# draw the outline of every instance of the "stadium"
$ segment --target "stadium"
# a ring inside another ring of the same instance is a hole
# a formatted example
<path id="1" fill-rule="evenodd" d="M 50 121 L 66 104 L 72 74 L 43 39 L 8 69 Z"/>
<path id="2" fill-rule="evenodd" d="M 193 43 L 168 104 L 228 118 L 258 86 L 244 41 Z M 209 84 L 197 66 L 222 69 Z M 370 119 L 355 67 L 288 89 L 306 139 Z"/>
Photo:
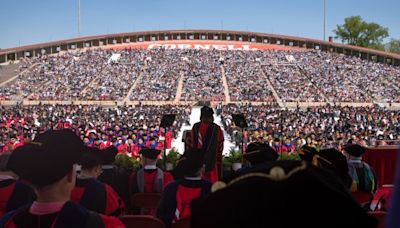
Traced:
<path id="1" fill-rule="evenodd" d="M 18 168 L 19 164 L 40 173 L 38 166 L 31 167 L 29 159 L 24 162 L 23 153 L 39 154 L 49 162 L 37 162 L 44 166 L 52 164 L 66 165 L 79 164 L 75 188 L 71 191 L 71 200 L 92 211 L 119 219 L 112 227 L 225 227 L 229 223 L 217 216 L 215 224 L 202 220 L 202 216 L 213 216 L 212 206 L 227 212 L 221 216 L 237 216 L 241 212 L 219 205 L 229 205 L 220 191 L 226 191 L 226 198 L 232 191 L 240 194 L 258 194 L 257 190 L 241 189 L 234 184 L 257 174 L 260 180 L 261 167 L 267 171 L 268 186 L 280 181 L 284 182 L 297 172 L 309 179 L 307 172 L 317 172 L 315 166 L 335 175 L 332 186 L 340 185 L 336 191 L 342 191 L 341 195 L 322 189 L 333 196 L 341 200 L 347 197 L 348 209 L 346 213 L 373 226 L 376 220 L 383 228 L 391 195 L 395 194 L 396 160 L 400 140 L 400 55 L 368 48 L 336 43 L 331 36 L 328 41 L 291 36 L 245 31 L 213 30 L 196 30 L 190 29 L 135 32 L 88 36 L 4 49 L 0 49 L 0 156 L 7 157 L 8 165 L 1 166 L 0 176 L 10 168 L 35 189 L 41 189 L 35 179 Z M 211 182 L 224 181 L 222 190 L 210 185 L 202 206 L 190 206 L 192 194 L 202 199 L 204 193 L 189 191 L 181 196 L 169 195 L 174 184 L 179 185 L 182 178 L 186 181 L 201 178 Z M 351 158 L 361 162 L 359 150 L 368 169 L 359 178 L 369 177 L 374 180 L 367 190 L 347 181 L 353 172 L 360 175 L 358 168 L 350 171 Z M 78 136 L 85 148 L 81 159 L 69 164 L 74 138 Z M 107 199 L 102 206 L 91 204 L 86 191 L 92 190 L 90 196 L 98 196 L 96 191 L 102 188 Z M 53 144 L 59 147 L 59 158 L 66 161 L 60 163 L 47 151 Z M 205 153 L 201 164 L 193 160 L 193 151 Z M 146 179 L 146 167 L 157 167 L 149 183 Z M 94 174 L 97 183 L 85 186 L 82 181 Z M 266 183 L 256 182 L 254 177 L 246 181 L 256 189 Z M 47 132 L 63 132 L 60 137 L 44 136 Z M 10 218 L 5 215 L 0 221 L 0 225 L 9 224 Z M 177 201 L 172 215 L 168 214 L 174 197 Z M 179 207 L 179 200 L 189 200 L 184 208 Z M 118 203 L 110 202 L 108 194 L 119 199 Z M 288 227 L 289 223 L 273 223 L 278 227 Z M 344 161 L 346 167 L 345 178 L 341 169 Z M 13 224 L 26 223 L 17 217 Z M 0 217 L 8 211 L 0 207 Z M 69 151 L 63 156 L 63 144 Z M 187 173 L 198 165 L 197 172 Z M 119 206 L 111 211 L 109 204 Z M 258 207 L 246 205 L 250 211 Z M 313 201 L 315 207 L 325 208 Z M 209 155 L 212 150 L 217 151 L 215 155 Z M 325 220 L 331 217 L 320 214 Z M 254 225 L 268 224 L 260 221 Z M 340 214 L 347 221 L 351 218 Z"/>

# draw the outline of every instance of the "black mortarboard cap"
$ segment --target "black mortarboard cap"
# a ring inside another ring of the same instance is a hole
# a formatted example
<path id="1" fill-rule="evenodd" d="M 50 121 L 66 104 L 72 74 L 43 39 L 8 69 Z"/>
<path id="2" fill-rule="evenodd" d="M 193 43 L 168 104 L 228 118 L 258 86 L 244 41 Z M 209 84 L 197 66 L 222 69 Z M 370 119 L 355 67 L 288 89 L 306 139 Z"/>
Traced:
<path id="1" fill-rule="evenodd" d="M 163 128 L 170 127 L 173 125 L 173 124 L 175 120 L 176 116 L 175 114 L 167 114 L 163 115 L 160 123 L 160 127 L 165 127 Z"/>
<path id="2" fill-rule="evenodd" d="M 79 163 L 82 167 L 82 169 L 91 169 L 97 166 L 101 165 L 101 150 L 95 147 L 88 147 L 86 146 L 83 153 L 82 157 Z"/>
<path id="3" fill-rule="evenodd" d="M 345 151 L 352 156 L 357 157 L 361 157 L 365 152 L 365 148 L 357 144 L 348 144 L 344 146 L 344 151 Z"/>
<path id="4" fill-rule="evenodd" d="M 269 161 L 273 161 L 277 160 L 279 156 L 278 155 L 276 151 L 272 149 L 269 145 L 262 143 L 250 143 L 247 147 L 246 152 L 243 157 L 253 165 Z"/>
<path id="5" fill-rule="evenodd" d="M 232 114 L 232 118 L 236 126 L 240 128 L 247 128 L 248 126 L 245 116 L 242 114 Z"/>
<path id="6" fill-rule="evenodd" d="M 324 149 L 319 151 L 314 160 L 317 164 L 313 164 L 320 167 L 331 171 L 337 176 L 341 179 L 346 186 L 351 183 L 351 179 L 349 175 L 348 174 L 348 165 L 346 157 L 339 151 L 338 150 L 333 148 L 328 148 L 330 149 Z"/>
<path id="7" fill-rule="evenodd" d="M 114 146 L 110 146 L 103 150 L 101 150 L 101 156 L 103 164 L 103 165 L 107 165 L 112 164 L 115 160 L 115 156 L 117 155 L 118 151 L 118 149 Z"/>
<path id="8" fill-rule="evenodd" d="M 38 135 L 33 142 L 29 143 L 17 148 L 12 154 L 8 163 L 8 167 L 23 179 L 28 181 L 38 187 L 46 186 L 54 183 L 64 177 L 69 172 L 72 170 L 72 166 L 80 160 L 84 148 L 83 143 L 72 131 L 65 129 L 60 130 L 50 130 Z"/>
<path id="9" fill-rule="evenodd" d="M 204 117 L 212 117 L 214 113 L 213 109 L 207 106 L 203 106 L 201 109 L 201 116 Z"/>
<path id="10" fill-rule="evenodd" d="M 178 162 L 173 172 L 174 172 L 174 176 L 180 178 L 184 176 L 190 176 L 195 174 L 203 167 L 204 163 L 205 156 L 203 151 L 201 150 L 196 149 L 192 149 L 187 151 L 186 151 L 182 157 Z"/>
<path id="11" fill-rule="evenodd" d="M 157 159 L 158 155 L 162 152 L 159 150 L 147 148 L 142 148 L 144 149 L 140 150 L 140 155 L 141 153 L 143 157 L 151 159 Z"/>
<path id="12" fill-rule="evenodd" d="M 306 160 L 304 161 L 312 162 L 313 156 L 319 152 L 316 149 L 316 148 L 304 145 L 304 146 L 300 147 L 302 148 L 298 151 L 299 157 L 300 155 L 301 160 Z"/>

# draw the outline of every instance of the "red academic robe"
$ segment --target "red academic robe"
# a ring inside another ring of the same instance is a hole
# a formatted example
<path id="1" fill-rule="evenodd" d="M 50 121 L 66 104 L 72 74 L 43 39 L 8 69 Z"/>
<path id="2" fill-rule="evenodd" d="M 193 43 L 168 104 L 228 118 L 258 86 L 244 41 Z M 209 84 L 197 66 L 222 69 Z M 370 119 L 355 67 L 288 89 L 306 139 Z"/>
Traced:
<path id="1" fill-rule="evenodd" d="M 13 148 L 15 151 L 15 149 L 24 145 L 24 141 L 19 141 L 15 143 Z"/>
<path id="2" fill-rule="evenodd" d="M 155 179 L 157 174 L 156 169 L 152 170 L 144 170 L 143 174 L 144 176 L 144 193 L 156 193 L 155 188 L 156 190 L 155 183 Z M 137 178 L 137 172 L 132 172 L 132 173 L 129 180 L 130 180 L 130 190 L 131 194 L 133 194 L 141 192 L 139 189 Z M 173 179 L 172 175 L 168 172 L 163 172 L 163 184 L 162 189 L 164 189 L 166 185 L 167 185 L 174 180 Z"/>
<path id="3" fill-rule="evenodd" d="M 117 217 L 124 214 L 125 208 L 124 204 L 117 193 L 116 193 L 112 187 L 97 180 L 93 178 L 87 179 L 81 179 L 77 178 L 76 186 L 71 193 L 71 201 L 80 204 L 93 211 L 103 214 Z"/>
<path id="4" fill-rule="evenodd" d="M 155 144 L 150 144 L 150 142 L 146 142 L 145 147 L 152 149 L 160 150 L 164 150 L 163 149 L 164 144 L 162 142 L 158 142 Z"/>
<path id="5" fill-rule="evenodd" d="M 140 149 L 136 144 L 132 144 L 130 148 L 130 152 L 132 157 L 137 158 L 139 157 L 139 153 Z"/>
<path id="6" fill-rule="evenodd" d="M 111 146 L 112 146 L 112 142 L 110 141 L 103 141 L 105 142 L 101 142 L 100 147 L 99 145 L 100 150 L 103 150 Z"/>
<path id="7" fill-rule="evenodd" d="M 171 174 L 167 172 L 163 172 L 163 179 L 162 186 L 157 186 L 156 180 L 157 174 L 157 169 L 150 170 L 146 170 L 142 169 L 137 172 L 132 172 L 130 179 L 129 185 L 130 191 L 130 195 L 132 196 L 136 193 L 161 193 L 167 185 L 173 181 L 173 178 Z M 153 210 L 141 210 L 140 214 L 149 215 L 155 215 L 155 211 Z M 139 186 L 138 176 L 137 175 L 142 172 L 143 174 L 143 186 Z M 141 189 L 143 188 L 143 192 Z"/>
<path id="8" fill-rule="evenodd" d="M 12 143 L 13 142 L 8 142 L 4 147 L 2 152 L 10 152 L 14 150 L 18 147 L 23 145 L 23 144 L 21 145 L 21 143 L 17 141 L 18 142 Z"/>
<path id="9" fill-rule="evenodd" d="M 128 145 L 124 143 L 122 144 L 121 144 L 117 147 L 118 151 L 118 154 L 122 153 L 126 153 L 128 150 Z"/>
<path id="10" fill-rule="evenodd" d="M 172 142 L 173 138 L 172 131 L 168 131 L 165 135 L 166 148 L 169 149 L 173 148 L 172 147 Z"/>
<path id="11" fill-rule="evenodd" d="M 170 227 L 172 223 L 180 220 L 186 218 L 190 217 L 190 205 L 193 200 L 200 197 L 203 198 L 207 197 L 211 192 L 212 183 L 208 181 L 202 180 L 192 180 L 185 179 L 179 180 L 173 182 L 166 187 L 163 193 L 157 213 L 157 217 L 162 220 L 167 227 Z"/>
<path id="12" fill-rule="evenodd" d="M 206 159 L 206 170 L 203 176 L 204 179 L 214 183 L 219 180 L 221 170 L 222 160 L 222 155 L 224 144 L 224 138 L 223 133 L 220 127 L 216 124 L 212 123 L 215 127 L 217 132 L 216 135 L 217 136 L 214 147 L 215 151 L 213 151 L 215 157 L 214 164 L 208 164 Z M 190 148 L 195 147 L 195 128 L 198 128 L 198 133 L 197 137 L 198 141 L 197 146 L 198 149 L 202 149 L 203 145 L 207 145 L 206 139 L 210 124 L 201 122 L 194 125 L 187 140 L 189 140 L 188 144 Z"/>
<path id="13" fill-rule="evenodd" d="M 71 128 L 71 124 L 68 122 L 64 122 L 63 127 L 64 129 L 68 129 Z"/>

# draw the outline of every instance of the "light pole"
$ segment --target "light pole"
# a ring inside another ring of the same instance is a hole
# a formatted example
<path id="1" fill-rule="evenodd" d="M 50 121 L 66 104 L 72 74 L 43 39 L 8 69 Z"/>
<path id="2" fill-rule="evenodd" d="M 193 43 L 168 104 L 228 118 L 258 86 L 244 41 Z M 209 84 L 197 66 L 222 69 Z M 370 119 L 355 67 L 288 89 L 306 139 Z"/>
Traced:
<path id="1" fill-rule="evenodd" d="M 81 21 L 80 12 L 80 0 L 78 0 L 78 37 L 80 37 L 80 19 Z"/>
<path id="2" fill-rule="evenodd" d="M 327 3 L 326 5 L 327 1 L 326 3 L 327 0 L 324 0 L 324 15 L 323 30 L 324 30 L 323 33 L 323 40 L 326 41 L 326 24 L 327 20 L 326 9 Z"/>

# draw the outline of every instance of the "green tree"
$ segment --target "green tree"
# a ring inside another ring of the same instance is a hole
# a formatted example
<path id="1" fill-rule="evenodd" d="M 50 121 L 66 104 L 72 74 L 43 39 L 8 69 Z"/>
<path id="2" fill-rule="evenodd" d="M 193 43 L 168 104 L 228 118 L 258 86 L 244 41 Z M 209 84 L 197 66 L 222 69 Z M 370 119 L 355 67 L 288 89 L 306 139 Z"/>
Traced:
<path id="1" fill-rule="evenodd" d="M 389 52 L 398 53 L 400 54 L 400 39 L 391 39 L 385 46 L 385 50 Z"/>
<path id="2" fill-rule="evenodd" d="M 335 39 L 340 39 L 344 43 L 352 45 L 372 48 L 384 50 L 383 39 L 388 37 L 388 28 L 383 27 L 376 23 L 370 23 L 366 22 L 359 16 L 352 16 L 345 18 L 345 23 L 342 25 L 338 25 L 334 31 L 336 35 Z"/>

